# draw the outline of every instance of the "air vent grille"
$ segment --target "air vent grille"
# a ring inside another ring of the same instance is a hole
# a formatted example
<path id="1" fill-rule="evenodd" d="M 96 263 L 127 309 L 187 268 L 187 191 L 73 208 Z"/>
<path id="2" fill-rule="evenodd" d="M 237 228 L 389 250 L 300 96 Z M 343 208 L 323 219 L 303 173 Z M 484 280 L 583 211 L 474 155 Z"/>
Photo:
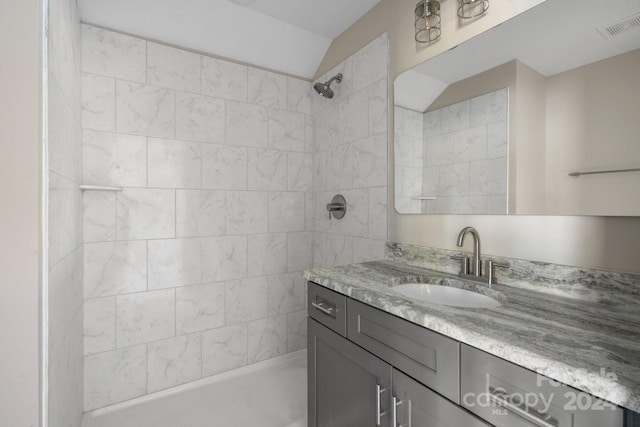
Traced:
<path id="1" fill-rule="evenodd" d="M 612 37 L 617 36 L 628 31 L 636 29 L 640 29 L 640 13 L 639 13 L 622 20 L 603 27 L 598 28 L 598 32 L 605 38 L 608 39 Z"/>

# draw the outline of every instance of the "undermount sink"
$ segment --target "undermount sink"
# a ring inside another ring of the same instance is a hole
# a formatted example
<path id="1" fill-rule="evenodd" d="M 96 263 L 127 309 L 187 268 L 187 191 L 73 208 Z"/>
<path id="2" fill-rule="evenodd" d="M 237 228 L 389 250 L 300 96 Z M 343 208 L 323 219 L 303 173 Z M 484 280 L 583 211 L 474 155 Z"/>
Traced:
<path id="1" fill-rule="evenodd" d="M 499 301 L 490 297 L 474 292 L 463 289 L 448 286 L 418 283 L 409 283 L 392 287 L 393 290 L 405 296 L 427 302 L 435 304 L 459 307 L 474 308 L 494 308 L 502 305 Z"/>

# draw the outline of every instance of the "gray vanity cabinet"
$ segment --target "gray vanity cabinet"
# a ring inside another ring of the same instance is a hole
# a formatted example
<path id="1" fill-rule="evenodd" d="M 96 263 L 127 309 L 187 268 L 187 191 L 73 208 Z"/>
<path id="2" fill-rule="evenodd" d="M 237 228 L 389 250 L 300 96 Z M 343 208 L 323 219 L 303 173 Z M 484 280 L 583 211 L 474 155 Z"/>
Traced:
<path id="1" fill-rule="evenodd" d="M 392 405 L 395 405 L 395 411 L 396 427 L 489 427 L 489 425 L 465 411 L 457 405 L 443 398 L 428 388 L 394 368 L 393 372 Z"/>
<path id="2" fill-rule="evenodd" d="M 308 405 L 309 427 L 368 427 L 379 426 L 392 427 L 390 414 L 391 366 L 312 319 L 308 319 L 308 326 Z"/>

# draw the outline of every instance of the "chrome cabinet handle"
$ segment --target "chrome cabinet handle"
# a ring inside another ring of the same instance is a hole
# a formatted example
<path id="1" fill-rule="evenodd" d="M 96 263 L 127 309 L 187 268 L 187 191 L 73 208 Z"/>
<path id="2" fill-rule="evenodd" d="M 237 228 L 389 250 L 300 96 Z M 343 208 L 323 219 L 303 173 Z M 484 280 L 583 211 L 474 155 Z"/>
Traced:
<path id="1" fill-rule="evenodd" d="M 540 427 L 558 427 L 558 422 L 553 417 L 549 417 L 549 421 L 541 418 L 516 404 L 510 402 L 509 397 L 500 392 L 497 392 L 494 388 L 490 388 L 489 392 L 489 396 L 492 401 L 504 407 L 514 413 Z"/>
<path id="2" fill-rule="evenodd" d="M 397 408 L 405 402 L 403 401 L 398 401 L 397 397 L 393 395 L 392 400 L 392 427 L 411 427 L 411 401 L 409 400 L 407 401 L 408 407 L 408 423 L 404 424 L 398 425 L 397 416 Z"/>
<path id="3" fill-rule="evenodd" d="M 381 417 L 387 413 L 385 412 L 381 412 L 381 394 L 385 392 L 387 388 L 382 388 L 380 384 L 376 384 L 376 425 L 381 425 Z"/>
<path id="4" fill-rule="evenodd" d="M 321 303 L 311 302 L 311 305 L 318 310 L 332 317 L 334 317 L 334 308 L 332 307 L 326 307 Z"/>

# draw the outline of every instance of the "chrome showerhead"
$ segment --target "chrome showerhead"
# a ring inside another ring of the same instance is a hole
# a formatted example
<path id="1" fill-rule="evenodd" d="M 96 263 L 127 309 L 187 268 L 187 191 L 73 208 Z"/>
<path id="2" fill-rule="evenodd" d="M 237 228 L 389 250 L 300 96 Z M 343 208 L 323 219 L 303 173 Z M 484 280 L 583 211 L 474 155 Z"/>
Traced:
<path id="1" fill-rule="evenodd" d="M 314 90 L 319 94 L 324 97 L 329 99 L 333 98 L 334 94 L 333 90 L 329 87 L 334 80 L 340 83 L 342 80 L 342 74 L 340 73 L 335 76 L 325 83 L 321 83 L 319 82 L 314 84 Z"/>

